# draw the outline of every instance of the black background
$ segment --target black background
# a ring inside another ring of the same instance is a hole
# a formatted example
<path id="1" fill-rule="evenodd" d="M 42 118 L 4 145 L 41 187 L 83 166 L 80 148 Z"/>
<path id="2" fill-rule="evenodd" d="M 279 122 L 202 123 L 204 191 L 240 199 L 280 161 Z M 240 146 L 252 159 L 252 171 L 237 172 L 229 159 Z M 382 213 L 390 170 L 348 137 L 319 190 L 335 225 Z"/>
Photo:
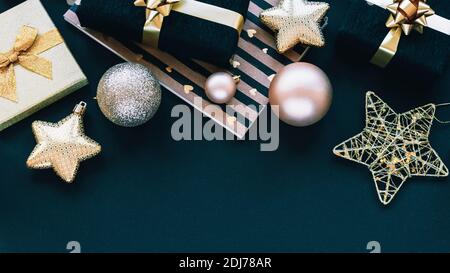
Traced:
<path id="1" fill-rule="evenodd" d="M 341 19 L 346 10 L 345 1 L 330 1 L 329 26 L 326 32 L 327 44 L 325 49 L 312 49 L 305 60 L 319 66 L 328 74 L 334 87 L 333 104 L 327 116 L 318 124 L 305 128 L 296 128 L 280 124 L 280 148 L 274 152 L 259 152 L 259 141 L 173 141 L 170 132 L 174 119 L 170 117 L 172 107 L 183 102 L 165 89 L 159 113 L 148 123 L 135 129 L 117 127 L 104 118 L 94 100 L 98 80 L 108 68 L 123 61 L 63 21 L 62 15 L 68 9 L 64 0 L 42 0 L 45 6 L 89 80 L 91 84 L 0 133 L 0 252 L 17 252 L 34 251 L 66 252 L 67 241 L 80 241 L 83 252 L 115 252 L 119 251 L 170 252 L 214 251 L 219 252 L 366 252 L 367 241 L 377 240 L 385 252 L 408 251 L 450 251 L 450 182 L 446 179 L 415 178 L 408 180 L 392 203 L 387 208 L 379 203 L 370 172 L 363 166 L 337 158 L 331 152 L 335 145 L 359 132 L 364 126 L 364 99 L 366 90 L 373 90 L 399 112 L 432 102 L 450 102 L 449 73 L 437 81 L 423 79 L 424 85 L 408 84 L 408 69 L 394 77 L 388 77 L 385 72 L 369 64 L 353 65 L 336 52 L 335 40 Z M 51 170 L 43 171 L 27 170 L 25 162 L 35 143 L 30 127 L 33 120 L 57 121 L 66 116 L 81 99 L 89 104 L 85 119 L 86 133 L 103 145 L 103 151 L 101 155 L 82 164 L 75 184 L 69 185 L 60 181 Z M 450 126 L 434 124 L 430 141 L 445 162 L 450 162 Z M 22 1 L 2 0 L 0 6 L 2 11 L 12 7 Z M 450 110 L 442 109 L 437 113 L 441 119 L 450 119 Z"/>

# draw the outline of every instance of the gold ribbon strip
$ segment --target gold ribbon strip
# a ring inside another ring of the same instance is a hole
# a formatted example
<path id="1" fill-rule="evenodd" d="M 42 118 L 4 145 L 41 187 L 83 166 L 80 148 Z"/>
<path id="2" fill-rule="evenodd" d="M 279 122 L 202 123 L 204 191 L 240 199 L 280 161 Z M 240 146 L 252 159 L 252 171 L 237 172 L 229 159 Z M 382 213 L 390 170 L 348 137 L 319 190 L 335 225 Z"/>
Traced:
<path id="1" fill-rule="evenodd" d="M 408 35 L 414 30 L 423 33 L 423 29 L 431 23 L 430 27 L 445 34 L 450 35 L 450 21 L 446 19 L 436 15 L 429 5 L 425 3 L 428 0 L 366 0 L 370 3 L 386 9 L 391 13 L 386 23 L 386 27 L 390 29 L 387 35 L 382 42 L 377 51 L 371 59 L 371 63 L 381 67 L 386 67 L 395 55 L 397 51 L 402 34 Z M 432 19 L 428 23 L 428 18 Z"/>
<path id="2" fill-rule="evenodd" d="M 161 29 L 162 29 L 164 17 L 169 15 L 171 11 L 174 11 L 198 18 L 216 23 L 230 27 L 236 30 L 239 36 L 243 28 L 244 22 L 244 17 L 240 14 L 234 11 L 197 1 L 193 0 L 135 0 L 134 5 L 138 7 L 146 7 L 146 22 L 144 26 L 143 37 L 143 43 L 158 49 L 159 38 Z"/>
<path id="3" fill-rule="evenodd" d="M 23 26 L 16 37 L 16 40 L 12 49 L 5 53 L 0 53 L 0 96 L 15 102 L 17 102 L 16 85 L 14 66 L 16 64 L 20 65 L 30 71 L 52 80 L 52 64 L 50 61 L 38 56 L 37 55 L 54 47 L 64 42 L 58 31 L 54 29 L 42 35 L 38 35 L 38 29 L 28 26 Z"/>

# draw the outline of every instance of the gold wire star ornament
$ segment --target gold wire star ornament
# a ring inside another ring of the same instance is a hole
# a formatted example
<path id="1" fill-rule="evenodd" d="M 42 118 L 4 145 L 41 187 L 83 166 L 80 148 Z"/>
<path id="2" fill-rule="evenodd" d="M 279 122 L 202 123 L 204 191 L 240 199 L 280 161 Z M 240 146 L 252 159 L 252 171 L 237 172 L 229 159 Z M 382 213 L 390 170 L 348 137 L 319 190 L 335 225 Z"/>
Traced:
<path id="1" fill-rule="evenodd" d="M 305 0 L 281 0 L 277 6 L 267 9 L 260 14 L 260 18 L 262 22 L 275 32 L 276 32 L 277 48 L 280 53 L 283 53 L 294 46 L 299 43 L 306 45 L 321 47 L 325 44 L 324 38 L 320 29 L 319 23 L 328 11 L 330 7 L 328 3 L 318 2 L 309 2 Z"/>
<path id="2" fill-rule="evenodd" d="M 33 133 L 38 143 L 30 155 L 26 163 L 29 168 L 40 169 L 53 168 L 56 173 L 66 182 L 71 183 L 75 178 L 80 162 L 96 155 L 101 152 L 101 146 L 96 142 L 85 135 L 84 133 L 82 117 L 86 109 L 86 102 L 81 102 L 76 105 L 72 114 L 55 124 L 41 121 L 35 121 L 32 125 Z"/>
<path id="3" fill-rule="evenodd" d="M 366 92 L 366 125 L 362 132 L 338 145 L 333 150 L 335 155 L 366 165 L 372 173 L 380 201 L 386 206 L 392 200 L 407 178 L 414 176 L 445 177 L 450 173 L 447 168 L 429 142 L 429 133 L 435 116 L 436 104 L 428 104 L 398 115 L 384 102 L 372 92 Z"/>

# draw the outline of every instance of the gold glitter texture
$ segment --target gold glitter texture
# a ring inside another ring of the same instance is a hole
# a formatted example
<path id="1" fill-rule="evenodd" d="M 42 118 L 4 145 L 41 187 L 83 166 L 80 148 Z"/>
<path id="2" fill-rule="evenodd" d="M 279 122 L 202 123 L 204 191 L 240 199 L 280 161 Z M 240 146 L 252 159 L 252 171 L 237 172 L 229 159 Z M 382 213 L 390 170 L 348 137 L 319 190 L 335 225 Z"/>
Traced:
<path id="1" fill-rule="evenodd" d="M 320 2 L 309 2 L 305 0 L 281 0 L 277 6 L 266 10 L 261 13 L 260 16 L 261 21 L 271 29 L 277 33 L 276 37 L 277 41 L 277 48 L 280 53 L 284 53 L 285 52 L 299 43 L 306 45 L 321 47 L 325 44 L 324 38 L 321 32 L 319 24 L 320 21 L 325 15 L 329 9 L 329 4 Z"/>
<path id="2" fill-rule="evenodd" d="M 429 142 L 429 134 L 435 115 L 436 104 L 429 104 L 398 115 L 388 105 L 372 92 L 366 92 L 366 126 L 362 132 L 335 147 L 333 151 L 335 155 L 366 165 L 372 173 L 380 201 L 386 205 L 391 201 L 408 177 L 416 176 L 446 177 L 449 173 L 447 168 Z"/>
<path id="3" fill-rule="evenodd" d="M 101 146 L 96 142 L 85 135 L 84 133 L 82 117 L 85 110 L 86 104 L 82 102 L 75 107 L 73 113 L 57 123 L 56 124 L 42 121 L 35 121 L 32 125 L 33 133 L 38 143 L 30 155 L 26 163 L 29 168 L 40 169 L 53 168 L 57 174 L 66 182 L 71 183 L 75 178 L 80 162 L 96 155 L 101 152 Z"/>

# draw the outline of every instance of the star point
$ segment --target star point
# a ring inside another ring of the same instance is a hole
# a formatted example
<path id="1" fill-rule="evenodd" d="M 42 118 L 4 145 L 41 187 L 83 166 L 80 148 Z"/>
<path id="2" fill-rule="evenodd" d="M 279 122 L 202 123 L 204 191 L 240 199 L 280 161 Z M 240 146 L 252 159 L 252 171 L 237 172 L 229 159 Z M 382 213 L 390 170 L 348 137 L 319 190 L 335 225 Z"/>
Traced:
<path id="1" fill-rule="evenodd" d="M 430 145 L 428 138 L 434 118 L 436 105 L 430 104 L 416 108 L 401 114 L 395 112 L 373 92 L 366 92 L 366 125 L 362 132 L 338 145 L 333 150 L 335 155 L 367 166 L 372 173 L 379 199 L 385 205 L 389 204 L 406 180 L 413 176 L 445 177 L 449 175 L 448 169 L 434 149 Z"/>
<path id="2" fill-rule="evenodd" d="M 75 178 L 80 162 L 96 155 L 101 152 L 101 146 L 96 142 L 85 135 L 82 123 L 82 119 L 80 114 L 74 113 L 57 123 L 51 123 L 39 121 L 33 122 L 32 127 L 37 144 L 27 160 L 26 164 L 29 168 L 40 169 L 53 168 L 56 173 L 67 183 L 72 183 Z"/>

